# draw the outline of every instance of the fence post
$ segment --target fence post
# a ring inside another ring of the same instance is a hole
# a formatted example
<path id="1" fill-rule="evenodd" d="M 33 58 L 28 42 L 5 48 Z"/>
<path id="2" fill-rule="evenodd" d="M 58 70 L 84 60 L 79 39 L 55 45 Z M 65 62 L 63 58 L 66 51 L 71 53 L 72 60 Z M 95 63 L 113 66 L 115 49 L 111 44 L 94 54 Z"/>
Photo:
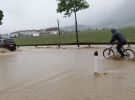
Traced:
<path id="1" fill-rule="evenodd" d="M 95 71 L 94 75 L 95 75 L 99 74 L 97 72 L 98 66 L 97 61 L 98 63 L 98 52 L 96 50 L 94 53 L 94 73 Z"/>

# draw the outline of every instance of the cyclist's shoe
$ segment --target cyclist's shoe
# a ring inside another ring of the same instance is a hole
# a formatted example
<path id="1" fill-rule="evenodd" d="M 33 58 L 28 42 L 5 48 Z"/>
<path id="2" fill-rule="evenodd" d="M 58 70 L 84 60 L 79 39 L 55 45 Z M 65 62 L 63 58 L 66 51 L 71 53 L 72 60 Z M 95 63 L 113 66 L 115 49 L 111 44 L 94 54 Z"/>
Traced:
<path id="1" fill-rule="evenodd" d="M 127 60 L 126 56 L 121 56 L 120 58 L 124 60 Z"/>
<path id="2" fill-rule="evenodd" d="M 119 57 L 122 58 L 124 58 L 124 56 Z"/>

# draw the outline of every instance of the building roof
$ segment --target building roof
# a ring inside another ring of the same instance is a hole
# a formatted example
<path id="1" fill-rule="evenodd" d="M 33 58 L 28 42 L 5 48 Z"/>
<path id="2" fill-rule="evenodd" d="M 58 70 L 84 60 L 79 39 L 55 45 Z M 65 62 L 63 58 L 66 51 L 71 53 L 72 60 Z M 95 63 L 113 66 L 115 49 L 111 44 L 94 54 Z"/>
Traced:
<path id="1" fill-rule="evenodd" d="M 48 28 L 44 31 L 58 31 L 58 28 L 57 27 L 51 27 L 53 28 Z"/>

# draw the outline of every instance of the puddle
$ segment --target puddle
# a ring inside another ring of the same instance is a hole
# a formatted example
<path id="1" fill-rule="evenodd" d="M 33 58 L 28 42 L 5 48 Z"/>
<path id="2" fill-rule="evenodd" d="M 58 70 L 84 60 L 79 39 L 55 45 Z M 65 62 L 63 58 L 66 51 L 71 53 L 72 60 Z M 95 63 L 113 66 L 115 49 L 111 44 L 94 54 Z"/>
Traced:
<path id="1" fill-rule="evenodd" d="M 118 58 L 120 57 L 104 59 L 102 53 L 105 47 L 89 47 L 85 46 L 78 49 L 78 47 L 68 47 L 62 46 L 60 47 L 36 47 L 38 48 L 32 47 L 22 47 L 18 48 L 15 52 L 10 53 L 9 54 L 7 50 L 6 53 L 0 53 L 0 80 L 1 78 L 0 85 L 0 100 L 58 100 L 121 100 L 126 100 L 130 99 L 135 100 L 134 92 L 135 94 L 135 83 L 134 85 L 135 77 L 135 60 L 131 61 L 125 61 Z M 98 62 L 98 73 L 94 74 L 94 51 L 98 51 L 99 55 Z"/>

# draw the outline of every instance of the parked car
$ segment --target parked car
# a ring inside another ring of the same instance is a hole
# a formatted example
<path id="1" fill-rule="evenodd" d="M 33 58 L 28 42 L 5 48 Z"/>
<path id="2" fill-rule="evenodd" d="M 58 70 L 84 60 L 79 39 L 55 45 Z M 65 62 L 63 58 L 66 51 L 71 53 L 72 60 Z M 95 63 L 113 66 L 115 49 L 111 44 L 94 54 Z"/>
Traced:
<path id="1" fill-rule="evenodd" d="M 15 51 L 16 49 L 16 44 L 13 39 L 0 39 L 0 48 L 4 48 L 10 50 L 11 51 Z"/>

